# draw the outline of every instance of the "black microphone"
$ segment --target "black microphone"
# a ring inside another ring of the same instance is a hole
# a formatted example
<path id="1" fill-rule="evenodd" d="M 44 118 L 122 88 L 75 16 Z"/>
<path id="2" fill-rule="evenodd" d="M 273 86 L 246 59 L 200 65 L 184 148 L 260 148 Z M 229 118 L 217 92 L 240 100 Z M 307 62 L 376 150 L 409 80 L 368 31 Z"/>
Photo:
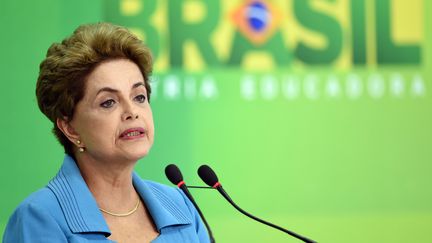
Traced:
<path id="1" fill-rule="evenodd" d="M 296 238 L 308 243 L 314 243 L 316 242 L 312 240 L 293 232 L 271 223 L 258 218 L 248 213 L 242 209 L 237 205 L 233 201 L 222 187 L 214 171 L 207 165 L 201 165 L 198 170 L 198 174 L 203 181 L 208 185 L 218 190 L 227 201 L 239 211 L 243 214 L 251 218 L 268 226 L 275 228 L 284 232 Z"/>
<path id="2" fill-rule="evenodd" d="M 183 177 L 181 172 L 177 166 L 173 164 L 169 164 L 165 169 L 165 173 L 167 177 L 172 183 L 176 185 L 182 190 L 192 203 L 201 217 L 201 218 L 205 225 L 207 229 L 211 243 L 215 243 L 215 239 L 214 238 L 211 230 L 205 218 L 200 209 L 196 203 L 183 180 Z"/>

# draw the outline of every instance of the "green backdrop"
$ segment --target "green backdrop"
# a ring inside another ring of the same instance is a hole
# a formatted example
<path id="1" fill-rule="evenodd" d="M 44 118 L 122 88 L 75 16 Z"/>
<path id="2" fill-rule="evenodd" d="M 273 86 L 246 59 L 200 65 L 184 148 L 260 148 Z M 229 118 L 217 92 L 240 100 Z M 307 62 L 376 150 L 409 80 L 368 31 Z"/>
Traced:
<path id="1" fill-rule="evenodd" d="M 2 86 L 0 93 L 2 115 L 0 121 L 2 127 L 0 175 L 0 232 L 4 229 L 12 210 L 30 193 L 44 186 L 57 172 L 63 157 L 62 149 L 50 132 L 52 125 L 38 110 L 34 93 L 39 64 L 51 42 L 60 41 L 82 23 L 108 21 L 127 26 L 152 48 L 155 59 L 152 105 L 156 130 L 156 140 L 150 155 L 138 163 L 136 170 L 144 177 L 167 184 L 163 170 L 168 163 L 177 163 L 190 184 L 201 185 L 196 173 L 197 167 L 204 163 L 212 165 L 224 186 L 236 202 L 251 213 L 321 242 L 424 242 L 429 240 L 432 223 L 432 196 L 431 191 L 432 151 L 429 147 L 432 134 L 431 96 L 432 60 L 432 2 L 424 0 L 371 0 L 209 1 L 187 0 L 178 1 L 102 0 L 61 0 L 31 1 L 1 0 L 0 5 L 0 62 Z M 281 233 L 252 221 L 237 212 L 214 191 L 194 189 L 192 192 L 210 224 L 218 242 L 299 242 Z"/>

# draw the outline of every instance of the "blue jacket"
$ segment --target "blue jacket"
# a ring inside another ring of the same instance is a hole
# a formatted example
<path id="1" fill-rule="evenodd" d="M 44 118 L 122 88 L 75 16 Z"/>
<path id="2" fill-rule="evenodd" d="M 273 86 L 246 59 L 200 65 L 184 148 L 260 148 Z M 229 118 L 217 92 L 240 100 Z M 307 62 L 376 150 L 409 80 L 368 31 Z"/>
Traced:
<path id="1" fill-rule="evenodd" d="M 35 243 L 68 242 L 78 243 L 85 242 L 114 242 L 107 238 L 111 233 L 104 219 L 75 162 L 71 157 L 66 155 L 62 166 L 58 173 L 49 183 L 46 187 L 32 194 L 19 205 L 10 218 L 3 237 L 3 243 L 21 243 L 28 242 Z M 210 242 L 206 229 L 193 205 L 185 196 L 181 190 L 141 179 L 137 174 L 133 172 L 133 184 L 149 211 L 160 234 L 152 243 L 173 242 L 177 243 L 186 242 L 190 243 L 201 242 Z"/>

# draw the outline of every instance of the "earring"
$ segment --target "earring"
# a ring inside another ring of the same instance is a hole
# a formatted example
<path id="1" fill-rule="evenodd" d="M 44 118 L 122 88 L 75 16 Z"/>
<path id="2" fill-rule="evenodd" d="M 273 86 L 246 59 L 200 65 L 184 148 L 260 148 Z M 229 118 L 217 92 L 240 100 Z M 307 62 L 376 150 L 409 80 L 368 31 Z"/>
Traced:
<path id="1" fill-rule="evenodd" d="M 84 150 L 84 147 L 79 147 L 79 151 L 80 153 L 84 152 L 85 148 Z M 78 145 L 82 143 L 80 142 L 82 141 L 78 140 L 76 142 Z"/>

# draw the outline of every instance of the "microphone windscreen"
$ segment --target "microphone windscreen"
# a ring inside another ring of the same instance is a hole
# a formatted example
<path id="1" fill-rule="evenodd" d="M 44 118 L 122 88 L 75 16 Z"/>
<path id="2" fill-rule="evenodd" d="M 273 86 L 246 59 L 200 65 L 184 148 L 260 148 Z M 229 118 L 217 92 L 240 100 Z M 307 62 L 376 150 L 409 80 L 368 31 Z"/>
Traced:
<path id="1" fill-rule="evenodd" d="M 182 181 L 183 181 L 183 177 L 182 174 L 177 166 L 173 164 L 169 164 L 165 169 L 165 173 L 167 177 L 172 183 L 176 185 Z"/>
<path id="2" fill-rule="evenodd" d="M 199 167 L 198 172 L 199 177 L 208 185 L 212 187 L 219 181 L 214 171 L 207 165 L 203 165 Z"/>

